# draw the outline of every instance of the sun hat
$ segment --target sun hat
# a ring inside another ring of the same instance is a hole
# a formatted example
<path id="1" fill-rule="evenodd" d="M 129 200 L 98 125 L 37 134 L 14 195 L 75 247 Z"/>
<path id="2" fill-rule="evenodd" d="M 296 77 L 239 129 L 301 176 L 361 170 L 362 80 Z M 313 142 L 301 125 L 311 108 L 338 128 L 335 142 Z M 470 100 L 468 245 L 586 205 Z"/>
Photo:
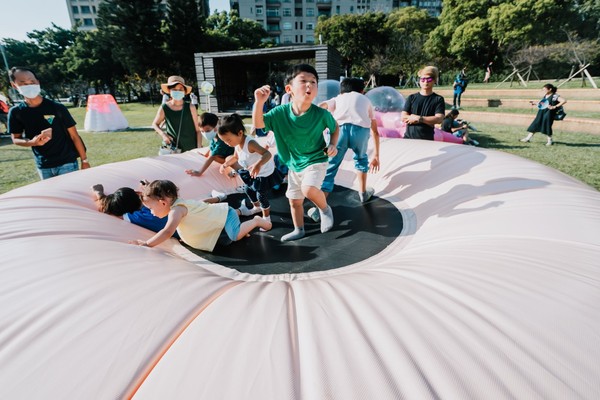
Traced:
<path id="1" fill-rule="evenodd" d="M 172 87 L 178 84 L 182 84 L 185 88 L 185 91 L 186 95 L 192 92 L 192 87 L 185 84 L 185 79 L 179 76 L 174 75 L 169 77 L 167 83 L 165 83 L 161 84 L 161 89 L 162 89 L 164 93 L 170 93 L 171 87 Z"/>

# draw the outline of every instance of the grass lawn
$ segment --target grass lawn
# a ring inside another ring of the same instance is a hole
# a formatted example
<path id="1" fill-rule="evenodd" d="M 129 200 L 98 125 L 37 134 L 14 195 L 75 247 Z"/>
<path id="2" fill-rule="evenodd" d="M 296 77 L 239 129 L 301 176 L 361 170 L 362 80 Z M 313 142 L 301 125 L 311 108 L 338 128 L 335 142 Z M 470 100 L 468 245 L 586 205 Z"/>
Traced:
<path id="1" fill-rule="evenodd" d="M 531 115 L 532 121 L 535 117 L 538 109 L 535 105 L 529 108 L 518 108 L 496 107 L 482 107 L 466 106 L 460 109 L 463 111 L 486 112 L 514 114 L 526 114 Z M 568 103 L 564 106 L 567 114 L 567 118 L 581 118 L 600 119 L 600 111 L 579 111 L 568 108 Z M 554 130 L 560 127 L 560 123 L 554 124 Z"/>
<path id="2" fill-rule="evenodd" d="M 600 190 L 600 135 L 569 133 L 557 133 L 554 138 L 556 143 L 552 148 L 545 146 L 545 136 L 539 134 L 535 136 L 532 143 L 522 143 L 518 140 L 525 136 L 525 127 L 502 126 L 478 123 L 476 127 L 480 130 L 472 136 L 480 142 L 480 147 L 504 151 L 533 160 L 561 171 L 595 188 Z M 99 133 L 80 132 L 88 150 L 88 157 L 92 166 L 143 157 L 156 155 L 160 142 L 158 135 L 150 128 L 157 106 L 133 103 L 120 105 L 131 127 L 128 131 Z M 10 190 L 39 180 L 32 157 L 31 150 L 13 145 L 10 138 L 1 138 L 0 143 L 0 194 Z M 78 123 L 78 128 L 83 129 L 86 108 L 72 108 L 71 113 Z"/>

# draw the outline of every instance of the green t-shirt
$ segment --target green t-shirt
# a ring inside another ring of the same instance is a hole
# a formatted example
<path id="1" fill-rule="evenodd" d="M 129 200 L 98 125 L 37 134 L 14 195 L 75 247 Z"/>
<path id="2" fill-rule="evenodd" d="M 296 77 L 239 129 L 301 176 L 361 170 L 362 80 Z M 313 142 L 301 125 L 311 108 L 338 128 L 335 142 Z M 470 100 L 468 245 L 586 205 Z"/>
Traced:
<path id="1" fill-rule="evenodd" d="M 281 161 L 287 165 L 293 172 L 299 172 L 313 164 L 327 162 L 328 158 L 324 150 L 326 146 L 323 133 L 328 128 L 332 133 L 335 129 L 337 123 L 330 112 L 313 104 L 306 113 L 300 116 L 294 114 L 291 107 L 291 103 L 276 107 L 264 115 L 264 119 L 266 130 L 273 130 L 277 146 L 277 152 Z"/>

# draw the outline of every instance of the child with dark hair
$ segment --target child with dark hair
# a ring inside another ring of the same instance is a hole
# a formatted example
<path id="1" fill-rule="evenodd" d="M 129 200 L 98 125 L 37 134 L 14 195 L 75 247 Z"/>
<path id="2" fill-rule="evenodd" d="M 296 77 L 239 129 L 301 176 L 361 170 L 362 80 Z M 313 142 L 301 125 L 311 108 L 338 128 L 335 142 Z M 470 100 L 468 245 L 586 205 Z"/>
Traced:
<path id="1" fill-rule="evenodd" d="M 276 169 L 271 153 L 255 140 L 247 136 L 242 118 L 237 114 L 233 114 L 223 119 L 218 129 L 218 136 L 228 145 L 235 148 L 234 155 L 230 156 L 221 167 L 221 173 L 225 172 L 226 168 L 231 167 L 235 169 L 245 184 L 245 192 L 253 205 L 253 209 L 248 209 L 243 201 L 237 212 L 241 215 L 248 216 L 262 212 L 263 219 L 270 221 L 270 204 L 268 196 L 269 190 L 283 181 L 282 177 Z"/>
<path id="2" fill-rule="evenodd" d="M 321 188 L 327 169 L 328 156 L 336 156 L 339 127 L 330 112 L 312 104 L 318 92 L 318 75 L 314 67 L 306 64 L 297 64 L 289 71 L 286 80 L 286 92 L 291 94 L 291 103 L 278 106 L 264 114 L 263 106 L 270 96 L 270 85 L 262 86 L 254 91 L 255 101 L 253 109 L 253 124 L 257 129 L 265 128 L 274 132 L 279 158 L 289 167 L 287 195 L 289 200 L 294 228 L 292 232 L 283 236 L 280 241 L 296 240 L 305 236 L 303 202 L 306 197 L 313 202 L 319 210 L 321 225 L 321 232 L 328 232 L 333 226 L 333 213 Z M 326 128 L 331 132 L 330 144 L 326 145 L 323 134 Z"/>
<path id="3" fill-rule="evenodd" d="M 185 200 L 179 198 L 177 185 L 168 180 L 156 180 L 142 187 L 142 200 L 145 206 L 149 208 L 154 216 L 161 218 L 167 217 L 167 222 L 164 228 L 147 240 L 136 240 L 131 243 L 143 246 L 153 247 L 165 241 L 177 232 L 183 242 L 196 249 L 212 252 L 218 241 L 225 244 L 240 240 L 245 237 L 256 227 L 269 231 L 273 225 L 269 222 L 256 215 L 252 220 L 241 223 L 235 210 L 224 203 L 210 203 L 200 200 Z"/>
<path id="4" fill-rule="evenodd" d="M 341 82 L 340 89 L 341 94 L 319 105 L 330 111 L 340 127 L 339 139 L 337 145 L 337 156 L 330 158 L 326 175 L 321 189 L 327 194 L 333 190 L 335 177 L 348 149 L 352 149 L 354 153 L 354 163 L 359 185 L 359 198 L 363 203 L 369 200 L 374 193 L 374 188 L 367 188 L 367 171 L 376 172 L 380 169 L 379 156 L 379 136 L 373 107 L 368 97 L 363 94 L 364 88 L 364 80 L 357 78 L 346 78 Z M 367 154 L 369 137 L 373 137 L 374 145 L 374 156 L 370 163 Z"/>
<path id="5" fill-rule="evenodd" d="M 233 155 L 233 149 L 225 144 L 217 135 L 215 129 L 217 126 L 219 121 L 218 116 L 212 113 L 202 113 L 200 116 L 200 129 L 204 138 L 208 141 L 210 148 L 203 156 L 207 158 L 203 165 L 199 170 L 193 169 L 189 169 L 185 171 L 187 174 L 200 177 L 212 163 L 216 162 L 220 164 L 224 163 L 227 157 Z"/>
<path id="6" fill-rule="evenodd" d="M 151 214 L 150 210 L 142 205 L 140 193 L 129 187 L 123 187 L 108 195 L 105 194 L 103 185 L 97 184 L 92 187 L 95 196 L 95 200 L 98 210 L 104 213 L 114 216 L 152 231 L 157 232 L 165 227 L 167 220 L 166 218 L 158 218 Z M 174 237 L 179 238 L 175 232 Z"/>
<path id="7" fill-rule="evenodd" d="M 466 121 L 458 120 L 459 111 L 456 109 L 451 109 L 450 111 L 444 118 L 441 125 L 441 129 L 446 132 L 451 133 L 458 138 L 462 138 L 464 144 L 478 145 L 480 143 L 475 140 L 469 138 L 469 125 Z"/>

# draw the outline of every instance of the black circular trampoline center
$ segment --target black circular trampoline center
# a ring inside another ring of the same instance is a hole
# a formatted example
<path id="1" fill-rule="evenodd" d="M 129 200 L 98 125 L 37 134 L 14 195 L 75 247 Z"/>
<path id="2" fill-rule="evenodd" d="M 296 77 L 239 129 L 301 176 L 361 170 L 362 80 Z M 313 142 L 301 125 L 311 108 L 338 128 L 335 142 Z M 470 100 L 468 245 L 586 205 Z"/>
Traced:
<path id="1" fill-rule="evenodd" d="M 205 259 L 240 272 L 255 274 L 291 274 L 320 271 L 335 269 L 362 261 L 382 251 L 400 235 L 403 227 L 402 214 L 393 204 L 374 195 L 367 203 L 361 203 L 356 191 L 336 185 L 328 198 L 328 204 L 332 207 L 335 221 L 332 229 L 325 233 L 320 233 L 320 224 L 306 216 L 306 211 L 314 205 L 307 199 L 304 204 L 305 212 L 304 220 L 306 236 L 299 240 L 281 243 L 280 238 L 293 230 L 289 204 L 284 190 L 273 192 L 270 198 L 273 228 L 267 232 L 261 232 L 257 229 L 251 232 L 250 236 L 225 246 L 217 244 L 212 253 L 199 250 L 186 246 L 193 253 Z M 237 208 L 247 197 L 243 194 L 229 195 L 227 200 L 230 206 Z M 252 217 L 241 217 L 242 221 Z"/>

